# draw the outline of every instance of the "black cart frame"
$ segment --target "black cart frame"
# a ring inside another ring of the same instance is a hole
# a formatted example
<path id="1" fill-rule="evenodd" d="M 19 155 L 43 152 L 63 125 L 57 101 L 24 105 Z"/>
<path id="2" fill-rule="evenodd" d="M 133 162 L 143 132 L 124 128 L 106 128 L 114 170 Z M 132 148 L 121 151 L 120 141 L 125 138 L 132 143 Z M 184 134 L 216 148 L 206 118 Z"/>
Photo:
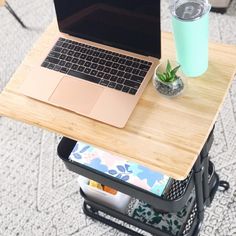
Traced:
<path id="1" fill-rule="evenodd" d="M 221 183 L 218 176 L 215 171 L 214 165 L 209 159 L 208 154 L 213 142 L 213 128 L 188 177 L 182 181 L 175 181 L 173 184 L 175 190 L 179 185 L 181 190 L 177 193 L 159 197 L 156 195 L 138 187 L 124 182 L 118 179 L 81 164 L 69 160 L 68 158 L 76 142 L 76 141 L 63 137 L 58 146 L 58 154 L 65 164 L 68 169 L 79 174 L 108 186 L 115 187 L 119 191 L 146 202 L 156 209 L 166 212 L 176 212 L 182 209 L 189 197 L 192 190 L 195 189 L 195 198 L 194 203 L 188 213 L 188 218 L 178 235 L 193 236 L 197 236 L 204 218 L 204 208 L 210 205 L 218 188 Z M 130 235 L 139 236 L 143 234 L 138 233 L 127 225 L 119 223 L 111 218 L 117 219 L 125 223 L 127 223 L 154 235 L 163 236 L 174 236 L 169 233 L 165 232 L 136 220 L 129 216 L 119 212 L 104 205 L 96 203 L 87 196 L 80 190 L 81 195 L 84 199 L 83 209 L 85 214 L 93 218 L 113 227 Z M 223 188 L 226 189 L 230 186 L 224 181 L 222 181 Z"/>

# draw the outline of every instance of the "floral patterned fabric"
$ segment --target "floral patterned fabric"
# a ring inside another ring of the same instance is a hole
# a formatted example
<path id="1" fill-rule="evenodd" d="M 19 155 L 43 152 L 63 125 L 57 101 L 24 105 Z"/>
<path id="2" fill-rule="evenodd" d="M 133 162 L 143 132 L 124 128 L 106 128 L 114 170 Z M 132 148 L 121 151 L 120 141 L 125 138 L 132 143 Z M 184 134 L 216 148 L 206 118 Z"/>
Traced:
<path id="1" fill-rule="evenodd" d="M 142 188 L 155 194 L 161 196 L 165 190 L 170 180 L 169 177 L 158 172 L 153 171 L 148 168 L 113 155 L 107 152 L 103 151 L 85 143 L 78 141 L 69 157 L 70 161 L 71 160 L 95 169 L 102 172 L 126 182 Z"/>
<path id="2" fill-rule="evenodd" d="M 163 232 L 167 233 L 171 235 L 176 236 L 183 230 L 188 217 L 190 211 L 193 207 L 194 202 L 195 198 L 195 191 L 193 190 L 190 195 L 187 202 L 183 208 L 179 212 L 175 213 L 165 213 L 159 212 L 154 209 L 147 203 L 143 201 L 138 200 L 137 199 L 135 204 L 134 205 L 133 209 L 129 215 L 130 216 L 137 220 L 141 221 L 143 223 L 150 225 L 155 228 L 159 229 Z"/>

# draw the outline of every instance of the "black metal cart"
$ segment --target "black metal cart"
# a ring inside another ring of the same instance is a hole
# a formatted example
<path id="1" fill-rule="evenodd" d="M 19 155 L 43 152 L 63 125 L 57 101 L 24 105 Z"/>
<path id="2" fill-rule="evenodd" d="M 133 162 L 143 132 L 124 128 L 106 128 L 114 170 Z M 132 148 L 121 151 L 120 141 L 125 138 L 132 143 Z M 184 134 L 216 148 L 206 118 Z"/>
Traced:
<path id="1" fill-rule="evenodd" d="M 176 212 L 182 209 L 189 198 L 191 192 L 195 190 L 195 197 L 191 201 L 191 206 L 187 212 L 188 216 L 186 221 L 181 228 L 178 235 L 194 236 L 198 234 L 204 218 L 204 208 L 210 205 L 220 184 L 226 191 L 229 187 L 228 183 L 220 180 L 215 170 L 214 165 L 209 159 L 208 154 L 213 141 L 213 130 L 212 130 L 199 156 L 187 178 L 181 181 L 175 179 L 172 183 L 167 194 L 160 197 L 143 189 L 125 182 L 114 177 L 110 176 L 81 164 L 71 162 L 68 158 L 76 141 L 63 137 L 58 146 L 58 156 L 62 159 L 69 170 L 111 187 L 115 185 L 117 190 L 124 193 L 141 200 L 145 201 L 157 210 L 161 212 Z M 83 209 L 85 214 L 91 217 L 126 233 L 130 235 L 142 235 L 135 230 L 132 226 L 152 234 L 160 236 L 174 236 L 168 232 L 164 232 L 157 228 L 152 227 L 152 225 L 146 224 L 133 218 L 126 214 L 121 213 L 104 205 L 97 203 L 84 194 L 82 190 L 79 191 L 84 199 Z"/>

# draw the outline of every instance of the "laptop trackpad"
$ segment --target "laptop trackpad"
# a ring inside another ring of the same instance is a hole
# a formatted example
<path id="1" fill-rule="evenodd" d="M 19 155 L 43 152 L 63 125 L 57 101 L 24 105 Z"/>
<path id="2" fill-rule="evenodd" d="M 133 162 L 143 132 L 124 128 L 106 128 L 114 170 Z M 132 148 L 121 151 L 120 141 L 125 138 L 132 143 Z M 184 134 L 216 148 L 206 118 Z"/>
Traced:
<path id="1" fill-rule="evenodd" d="M 78 113 L 85 114 L 89 114 L 97 101 L 99 97 L 102 93 L 104 89 L 104 88 L 101 87 L 96 85 L 82 80 L 65 76 L 61 80 L 59 84 L 49 99 L 49 101 L 56 105 L 60 106 Z"/>

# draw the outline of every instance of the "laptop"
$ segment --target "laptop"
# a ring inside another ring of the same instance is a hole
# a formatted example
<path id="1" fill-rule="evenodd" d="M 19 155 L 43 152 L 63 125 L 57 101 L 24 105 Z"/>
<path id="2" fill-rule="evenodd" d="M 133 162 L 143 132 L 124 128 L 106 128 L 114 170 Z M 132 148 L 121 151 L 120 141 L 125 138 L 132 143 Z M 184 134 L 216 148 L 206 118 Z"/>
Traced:
<path id="1" fill-rule="evenodd" d="M 155 0 L 55 0 L 54 2 L 59 30 L 58 34 L 53 36 L 53 40 L 48 42 L 48 48 L 43 55 L 39 64 L 32 65 L 29 72 L 20 89 L 23 94 L 32 98 L 75 112 L 79 114 L 105 123 L 120 128 L 124 127 L 127 121 L 154 72 L 161 55 L 160 14 L 160 1 Z"/>

